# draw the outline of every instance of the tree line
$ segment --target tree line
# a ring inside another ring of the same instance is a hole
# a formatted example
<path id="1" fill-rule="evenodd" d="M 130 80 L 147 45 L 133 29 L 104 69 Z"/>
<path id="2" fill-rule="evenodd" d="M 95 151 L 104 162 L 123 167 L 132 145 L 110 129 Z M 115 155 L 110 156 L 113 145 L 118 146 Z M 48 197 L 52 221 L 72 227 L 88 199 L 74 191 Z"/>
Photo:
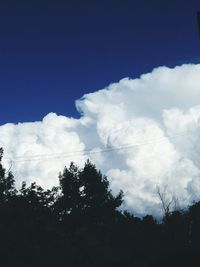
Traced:
<path id="1" fill-rule="evenodd" d="M 141 267 L 166 266 L 195 266 L 200 261 L 198 256 L 200 248 L 200 202 L 194 203 L 185 210 L 168 211 L 164 214 L 162 222 L 158 222 L 150 215 L 146 215 L 141 219 L 126 211 L 121 212 L 119 208 L 123 201 L 123 194 L 121 190 L 116 197 L 111 192 L 108 180 L 89 160 L 82 169 L 72 163 L 69 168 L 65 167 L 59 176 L 59 186 L 54 187 L 50 190 L 45 190 L 34 182 L 28 186 L 23 182 L 20 189 L 16 189 L 14 176 L 11 171 L 6 171 L 2 165 L 3 150 L 1 147 L 0 152 L 0 266 L 5 267 L 62 267 L 66 266 L 73 267 L 115 267 L 122 266 L 126 267 L 135 266 Z"/>

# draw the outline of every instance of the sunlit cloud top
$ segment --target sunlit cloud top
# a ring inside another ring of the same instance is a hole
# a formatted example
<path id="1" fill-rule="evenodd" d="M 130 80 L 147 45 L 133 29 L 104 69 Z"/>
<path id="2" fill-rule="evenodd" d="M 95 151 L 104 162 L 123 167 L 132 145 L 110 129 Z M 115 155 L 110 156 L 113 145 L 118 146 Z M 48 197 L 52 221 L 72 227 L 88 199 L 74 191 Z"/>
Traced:
<path id="1" fill-rule="evenodd" d="M 188 64 L 171 69 L 166 67 L 155 68 L 151 73 L 141 75 L 138 79 L 125 78 L 99 91 L 85 95 L 80 99 L 76 101 L 76 106 L 82 116 L 78 119 L 71 118 L 50 113 L 44 117 L 42 121 L 36 122 L 13 124 L 10 123 L 0 126 L 0 144 L 4 149 L 4 165 L 11 168 L 19 185 L 24 179 L 28 183 L 35 181 L 44 187 L 50 187 L 58 183 L 58 173 L 73 160 L 82 167 L 88 157 L 107 175 L 114 194 L 122 189 L 125 194 L 124 208 L 128 208 L 131 212 L 141 215 L 148 213 L 155 215 L 160 214 L 161 208 L 156 188 L 167 188 L 168 197 L 176 197 L 181 207 L 187 206 L 191 201 L 199 199 L 200 193 L 200 163 L 199 159 L 200 151 L 199 139 L 200 135 L 200 65 Z"/>

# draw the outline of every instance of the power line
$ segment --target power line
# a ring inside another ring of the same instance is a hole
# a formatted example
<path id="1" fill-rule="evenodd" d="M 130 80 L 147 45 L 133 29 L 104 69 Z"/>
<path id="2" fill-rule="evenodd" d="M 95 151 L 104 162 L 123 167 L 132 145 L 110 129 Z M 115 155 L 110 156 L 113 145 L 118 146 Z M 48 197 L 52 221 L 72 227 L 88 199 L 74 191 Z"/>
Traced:
<path id="1" fill-rule="evenodd" d="M 164 142 L 167 136 L 164 136 L 160 138 L 152 139 L 151 141 L 142 143 L 131 143 L 116 147 L 109 147 L 102 149 L 97 150 L 99 151 L 94 151 L 94 149 L 87 149 L 74 151 L 68 152 L 62 152 L 47 154 L 40 154 L 29 156 L 19 156 L 12 159 L 7 157 L 4 158 L 4 160 L 10 161 L 14 163 L 20 163 L 34 161 L 40 161 L 44 160 L 57 159 L 71 157 L 75 156 L 77 157 L 84 156 L 88 155 L 88 156 L 96 154 L 105 153 L 115 151 L 119 151 L 129 149 L 146 145 L 152 145 L 150 144 L 160 143 Z M 190 132 L 194 132 L 191 130 L 189 131 L 185 131 L 167 138 L 170 140 L 172 140 L 178 137 L 189 134 Z"/>

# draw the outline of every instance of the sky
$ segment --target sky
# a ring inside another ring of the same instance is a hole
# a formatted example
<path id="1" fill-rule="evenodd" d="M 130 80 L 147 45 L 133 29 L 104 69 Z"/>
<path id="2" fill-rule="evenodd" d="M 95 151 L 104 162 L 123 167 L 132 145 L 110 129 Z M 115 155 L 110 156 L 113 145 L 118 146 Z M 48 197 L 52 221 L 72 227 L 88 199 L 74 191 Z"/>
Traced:
<path id="1" fill-rule="evenodd" d="M 137 78 L 144 73 L 150 72 L 153 68 L 164 65 L 170 67 L 186 63 L 197 63 L 200 57 L 200 42 L 197 29 L 196 13 L 200 8 L 200 1 L 164 0 L 106 0 L 97 1 L 87 0 L 83 1 L 79 0 L 57 1 L 47 0 L 34 1 L 8 0 L 0 2 L 0 32 L 1 36 L 0 49 L 0 90 L 1 94 L 0 117 L 0 125 L 9 122 L 19 122 L 40 120 L 51 111 L 60 114 L 75 117 L 80 116 L 75 107 L 75 101 L 86 93 L 93 92 L 102 88 L 125 77 Z"/>
<path id="2" fill-rule="evenodd" d="M 152 214 L 159 217 L 162 210 L 157 191 L 158 187 L 168 200 L 175 199 L 181 209 L 200 199 L 200 165 L 199 161 L 200 119 L 200 39 L 198 33 L 196 13 L 200 8 L 198 1 L 112 1 L 47 1 L 1 1 L 0 28 L 2 40 L 0 44 L 0 90 L 1 94 L 0 117 L 0 147 L 4 148 L 3 164 L 8 169 L 12 169 L 18 187 L 24 179 L 28 184 L 35 181 L 46 189 L 58 184 L 58 173 L 73 160 L 82 168 L 88 157 L 108 178 L 113 194 L 117 194 L 121 188 L 124 192 L 124 201 L 122 209 L 127 209 L 137 215 Z"/>

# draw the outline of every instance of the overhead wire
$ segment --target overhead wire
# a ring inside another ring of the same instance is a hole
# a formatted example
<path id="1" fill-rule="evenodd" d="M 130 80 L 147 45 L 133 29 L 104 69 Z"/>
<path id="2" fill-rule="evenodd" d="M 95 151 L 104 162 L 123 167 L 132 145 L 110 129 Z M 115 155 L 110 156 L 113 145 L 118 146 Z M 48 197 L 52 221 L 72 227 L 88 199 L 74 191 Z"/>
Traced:
<path id="1" fill-rule="evenodd" d="M 158 143 L 161 143 L 166 140 L 167 137 L 170 141 L 178 137 L 182 136 L 187 135 L 192 132 L 194 132 L 194 130 L 188 130 L 179 133 L 175 135 L 168 136 L 166 135 L 160 138 L 156 138 L 149 140 L 151 141 L 140 143 L 130 143 L 124 144 L 120 146 L 110 147 L 99 149 L 95 151 L 94 148 L 79 150 L 75 151 L 61 152 L 54 153 L 56 152 L 54 152 L 50 154 L 40 154 L 28 156 L 19 156 L 12 158 L 8 157 L 4 157 L 4 159 L 13 163 L 20 163 L 34 161 L 40 161 L 45 160 L 58 159 L 72 157 L 80 157 L 88 155 L 89 156 L 96 154 L 105 153 L 115 151 L 119 151 L 129 149 L 136 147 Z"/>

